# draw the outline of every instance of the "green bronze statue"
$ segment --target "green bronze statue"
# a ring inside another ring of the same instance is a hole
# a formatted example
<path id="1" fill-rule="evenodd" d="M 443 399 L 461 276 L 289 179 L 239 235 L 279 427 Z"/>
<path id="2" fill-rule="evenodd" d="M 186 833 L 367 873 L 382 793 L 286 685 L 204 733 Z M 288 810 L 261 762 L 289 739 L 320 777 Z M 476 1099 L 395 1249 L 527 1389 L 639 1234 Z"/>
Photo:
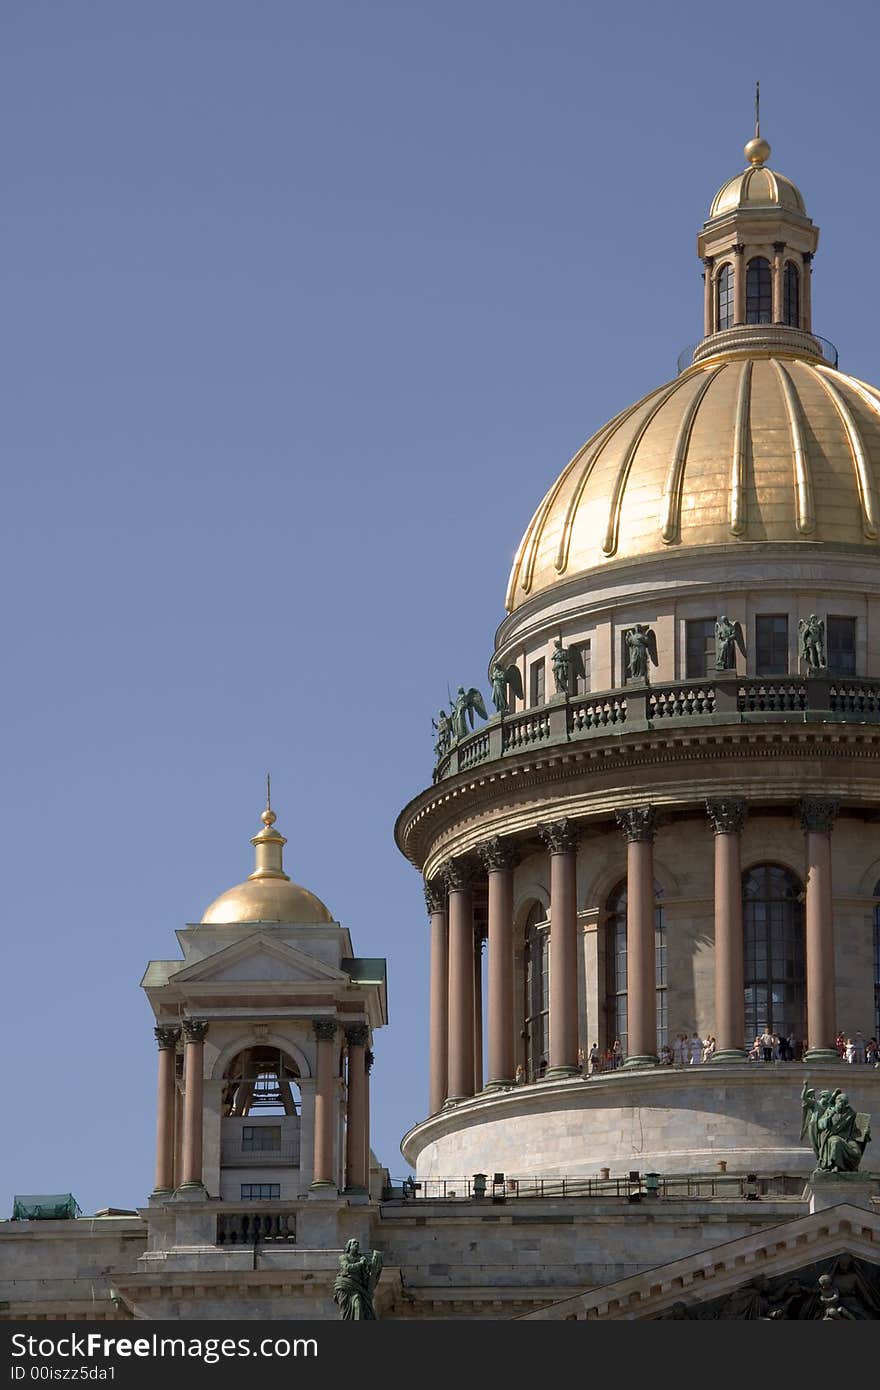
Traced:
<path id="1" fill-rule="evenodd" d="M 492 701 L 497 712 L 502 715 L 510 713 L 510 692 L 521 701 L 524 699 L 522 677 L 518 667 L 514 664 L 505 667 L 495 664 L 491 667 L 490 676 L 492 683 Z"/>
<path id="2" fill-rule="evenodd" d="M 854 1172 L 858 1170 L 866 1146 L 870 1139 L 870 1115 L 854 1111 L 845 1092 L 839 1089 L 815 1091 L 804 1082 L 802 1094 L 802 1117 L 801 1138 L 808 1137 L 817 1160 L 817 1171 L 832 1173 Z"/>
<path id="3" fill-rule="evenodd" d="M 481 692 L 473 687 L 466 691 L 463 686 L 459 686 L 453 706 L 451 719 L 452 725 L 452 736 L 455 741 L 462 739 L 468 735 L 468 718 L 473 729 L 475 720 L 475 713 L 484 719 L 488 717 Z"/>
<path id="4" fill-rule="evenodd" d="M 349 1239 L 339 1259 L 339 1270 L 334 1283 L 334 1300 L 339 1307 L 341 1320 L 377 1320 L 372 1299 L 381 1274 L 383 1262 L 382 1255 L 376 1251 L 361 1252 L 358 1239 Z"/>

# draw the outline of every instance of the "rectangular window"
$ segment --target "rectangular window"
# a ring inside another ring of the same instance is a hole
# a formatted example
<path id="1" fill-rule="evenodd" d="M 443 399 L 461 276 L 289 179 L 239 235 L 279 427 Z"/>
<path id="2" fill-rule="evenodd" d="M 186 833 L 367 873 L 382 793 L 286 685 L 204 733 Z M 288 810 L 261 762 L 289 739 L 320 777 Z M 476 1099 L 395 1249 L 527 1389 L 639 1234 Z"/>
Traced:
<path id="1" fill-rule="evenodd" d="M 826 627 L 826 642 L 827 646 L 826 659 L 829 672 L 836 675 L 852 676 L 856 675 L 856 621 L 855 617 L 828 615 Z"/>
<path id="2" fill-rule="evenodd" d="M 700 679 L 706 677 L 714 667 L 715 653 L 715 617 L 685 621 L 686 643 L 686 679 Z"/>
<path id="3" fill-rule="evenodd" d="M 280 1200 L 280 1183 L 248 1183 L 241 1185 L 241 1200 Z"/>
<path id="4" fill-rule="evenodd" d="M 789 665 L 788 632 L 788 615 L 757 615 L 755 623 L 756 674 L 761 675 L 788 675 Z"/>
<path id="5" fill-rule="evenodd" d="M 571 694 L 578 695 L 588 694 L 591 690 L 591 642 L 587 641 L 577 645 L 574 649 L 577 656 Z"/>
<path id="6" fill-rule="evenodd" d="M 281 1126 L 242 1126 L 242 1152 L 256 1152 L 281 1151 Z"/>
<path id="7" fill-rule="evenodd" d="M 545 659 L 541 658 L 530 666 L 530 706 L 539 706 L 545 704 Z"/>

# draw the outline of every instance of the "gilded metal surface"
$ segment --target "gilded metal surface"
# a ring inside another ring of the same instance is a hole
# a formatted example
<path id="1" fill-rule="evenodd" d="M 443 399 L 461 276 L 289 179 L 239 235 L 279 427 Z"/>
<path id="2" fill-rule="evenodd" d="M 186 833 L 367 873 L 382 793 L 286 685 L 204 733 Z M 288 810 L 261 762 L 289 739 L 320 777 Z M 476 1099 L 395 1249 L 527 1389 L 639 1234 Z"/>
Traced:
<path id="1" fill-rule="evenodd" d="M 710 207 L 709 219 L 735 210 L 759 207 L 785 207 L 805 215 L 804 200 L 797 186 L 785 176 L 756 163 L 727 181 L 715 196 Z"/>
<path id="2" fill-rule="evenodd" d="M 880 394 L 876 388 L 816 361 L 775 351 L 732 354 L 693 366 L 674 382 L 664 384 L 612 420 L 581 449 L 545 497 L 522 541 L 509 579 L 507 606 L 510 611 L 534 594 L 615 560 L 659 555 L 675 548 L 799 542 L 861 547 L 876 558 L 880 511 Z"/>
<path id="3" fill-rule="evenodd" d="M 209 905 L 200 920 L 205 924 L 264 922 L 328 923 L 334 920 L 326 906 L 309 890 L 292 882 L 283 869 L 282 854 L 286 839 L 275 827 L 276 816 L 269 805 L 260 816 L 264 827 L 250 840 L 255 848 L 255 869 L 249 879 L 228 889 Z"/>

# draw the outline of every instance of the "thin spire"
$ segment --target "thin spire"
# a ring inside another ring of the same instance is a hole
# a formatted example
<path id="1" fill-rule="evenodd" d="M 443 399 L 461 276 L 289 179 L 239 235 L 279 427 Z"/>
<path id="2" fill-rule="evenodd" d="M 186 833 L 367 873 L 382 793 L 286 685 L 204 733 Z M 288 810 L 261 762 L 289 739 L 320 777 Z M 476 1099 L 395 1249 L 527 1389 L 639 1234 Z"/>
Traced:
<path id="1" fill-rule="evenodd" d="M 271 777 L 269 772 L 267 772 L 266 779 L 267 792 L 266 793 L 266 809 L 271 811 Z"/>
<path id="2" fill-rule="evenodd" d="M 755 101 L 755 139 L 760 138 L 760 82 L 756 80 Z"/>

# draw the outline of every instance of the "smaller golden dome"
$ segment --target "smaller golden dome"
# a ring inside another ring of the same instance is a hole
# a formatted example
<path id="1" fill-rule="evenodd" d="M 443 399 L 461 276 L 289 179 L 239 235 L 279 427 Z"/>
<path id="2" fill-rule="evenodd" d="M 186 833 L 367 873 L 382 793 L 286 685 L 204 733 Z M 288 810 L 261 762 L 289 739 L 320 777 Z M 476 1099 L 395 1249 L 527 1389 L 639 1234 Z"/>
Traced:
<path id="1" fill-rule="evenodd" d="M 202 924 L 254 923 L 258 922 L 331 923 L 334 919 L 325 904 L 307 889 L 293 882 L 283 870 L 282 854 L 286 839 L 274 826 L 276 816 L 269 805 L 260 815 L 264 826 L 251 840 L 256 852 L 255 870 L 247 880 L 225 891 L 208 906 L 201 919 Z"/>
<path id="2" fill-rule="evenodd" d="M 759 136 L 746 143 L 744 153 L 750 162 L 749 167 L 726 182 L 714 197 L 709 212 L 710 219 L 735 211 L 777 207 L 794 211 L 805 216 L 806 212 L 803 196 L 795 184 L 785 176 L 766 167 L 765 162 L 770 153 L 770 145 Z"/>

